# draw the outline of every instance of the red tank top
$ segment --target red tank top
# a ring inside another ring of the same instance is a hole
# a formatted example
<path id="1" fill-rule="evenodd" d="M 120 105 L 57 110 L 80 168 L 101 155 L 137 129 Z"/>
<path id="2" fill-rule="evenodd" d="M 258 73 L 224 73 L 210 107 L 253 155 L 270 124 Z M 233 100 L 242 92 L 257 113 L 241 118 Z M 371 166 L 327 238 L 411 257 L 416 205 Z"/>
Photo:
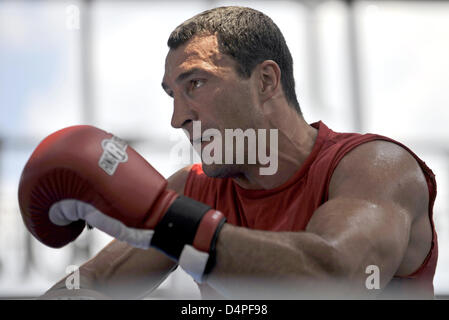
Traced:
<path id="1" fill-rule="evenodd" d="M 296 173 L 282 185 L 270 190 L 250 190 L 241 188 L 231 178 L 210 178 L 205 175 L 200 164 L 194 164 L 186 181 L 184 193 L 187 196 L 207 204 L 223 213 L 227 218 L 227 222 L 233 225 L 254 229 L 272 231 L 299 231 L 304 230 L 316 209 L 328 200 L 328 190 L 332 175 L 340 160 L 350 151 L 363 143 L 375 140 L 383 140 L 392 142 L 401 146 L 413 155 L 423 170 L 427 181 L 429 192 L 429 218 L 431 223 L 433 236 L 431 248 L 426 258 L 416 271 L 405 277 L 394 277 L 383 291 L 383 297 L 388 297 L 389 292 L 402 293 L 406 296 L 410 296 L 415 292 L 419 292 L 419 298 L 433 298 L 433 277 L 435 272 L 438 254 L 436 233 L 432 217 L 433 213 L 433 207 L 436 195 L 436 184 L 435 177 L 430 168 L 409 149 L 400 143 L 384 136 L 372 134 L 338 133 L 329 129 L 322 121 L 311 124 L 319 130 L 316 141 L 310 154 Z M 203 297 L 209 299 L 221 297 L 210 287 L 204 284 L 199 286 Z"/>

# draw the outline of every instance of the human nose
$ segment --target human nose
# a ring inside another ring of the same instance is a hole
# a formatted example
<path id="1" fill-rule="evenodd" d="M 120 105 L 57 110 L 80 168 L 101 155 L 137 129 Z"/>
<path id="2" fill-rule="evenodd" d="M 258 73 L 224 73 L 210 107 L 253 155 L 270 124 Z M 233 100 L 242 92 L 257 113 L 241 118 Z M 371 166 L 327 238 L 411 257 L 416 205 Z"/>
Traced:
<path id="1" fill-rule="evenodd" d="M 174 100 L 174 107 L 171 122 L 171 126 L 178 129 L 181 128 L 185 128 L 188 123 L 194 121 L 195 119 L 195 114 L 185 101 L 181 98 L 175 97 Z"/>

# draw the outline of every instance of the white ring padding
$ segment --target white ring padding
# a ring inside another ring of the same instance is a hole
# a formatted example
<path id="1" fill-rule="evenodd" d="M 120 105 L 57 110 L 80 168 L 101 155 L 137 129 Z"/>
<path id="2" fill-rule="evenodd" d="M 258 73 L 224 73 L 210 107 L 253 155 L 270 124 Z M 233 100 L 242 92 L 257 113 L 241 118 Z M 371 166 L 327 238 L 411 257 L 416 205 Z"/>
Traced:
<path id="1" fill-rule="evenodd" d="M 203 282 L 203 275 L 207 263 L 209 258 L 209 254 L 205 252 L 200 251 L 196 249 L 190 245 L 185 245 L 181 253 L 178 264 L 190 275 L 194 278 L 193 279 L 199 283 Z"/>
<path id="2" fill-rule="evenodd" d="M 118 220 L 110 217 L 100 211 L 90 204 L 76 199 L 65 199 L 55 203 L 50 207 L 49 214 L 50 221 L 56 225 L 61 226 L 65 226 L 77 220 L 84 220 L 91 226 L 100 230 L 121 241 L 126 242 L 135 247 L 145 249 L 149 248 L 155 230 L 139 229 L 128 227 Z"/>

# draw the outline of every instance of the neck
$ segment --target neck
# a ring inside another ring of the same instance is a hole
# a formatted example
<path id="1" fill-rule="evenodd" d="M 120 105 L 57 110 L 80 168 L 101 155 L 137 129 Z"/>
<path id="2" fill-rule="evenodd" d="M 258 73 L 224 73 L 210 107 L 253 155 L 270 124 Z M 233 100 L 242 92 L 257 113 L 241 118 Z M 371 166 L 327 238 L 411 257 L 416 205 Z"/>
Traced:
<path id="1" fill-rule="evenodd" d="M 312 127 L 288 105 L 283 111 L 275 114 L 282 114 L 282 117 L 276 117 L 272 112 L 265 125 L 271 129 L 278 129 L 278 158 L 277 156 L 278 166 L 277 171 L 272 175 L 260 175 L 260 169 L 265 166 L 260 165 L 256 165 L 245 167 L 241 175 L 233 179 L 240 186 L 246 189 L 272 189 L 281 185 L 294 175 L 310 154 L 313 148 L 317 136 L 318 130 Z"/>

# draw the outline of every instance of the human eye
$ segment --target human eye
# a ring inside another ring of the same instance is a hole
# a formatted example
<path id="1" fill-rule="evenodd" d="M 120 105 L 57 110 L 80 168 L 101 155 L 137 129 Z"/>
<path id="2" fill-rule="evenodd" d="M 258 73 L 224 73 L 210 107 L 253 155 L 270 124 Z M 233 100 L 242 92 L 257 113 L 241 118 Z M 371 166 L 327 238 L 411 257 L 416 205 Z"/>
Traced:
<path id="1" fill-rule="evenodd" d="M 204 82 L 206 81 L 199 79 L 194 79 L 190 81 L 191 87 L 191 89 L 195 89 L 199 88 L 204 85 Z"/>

